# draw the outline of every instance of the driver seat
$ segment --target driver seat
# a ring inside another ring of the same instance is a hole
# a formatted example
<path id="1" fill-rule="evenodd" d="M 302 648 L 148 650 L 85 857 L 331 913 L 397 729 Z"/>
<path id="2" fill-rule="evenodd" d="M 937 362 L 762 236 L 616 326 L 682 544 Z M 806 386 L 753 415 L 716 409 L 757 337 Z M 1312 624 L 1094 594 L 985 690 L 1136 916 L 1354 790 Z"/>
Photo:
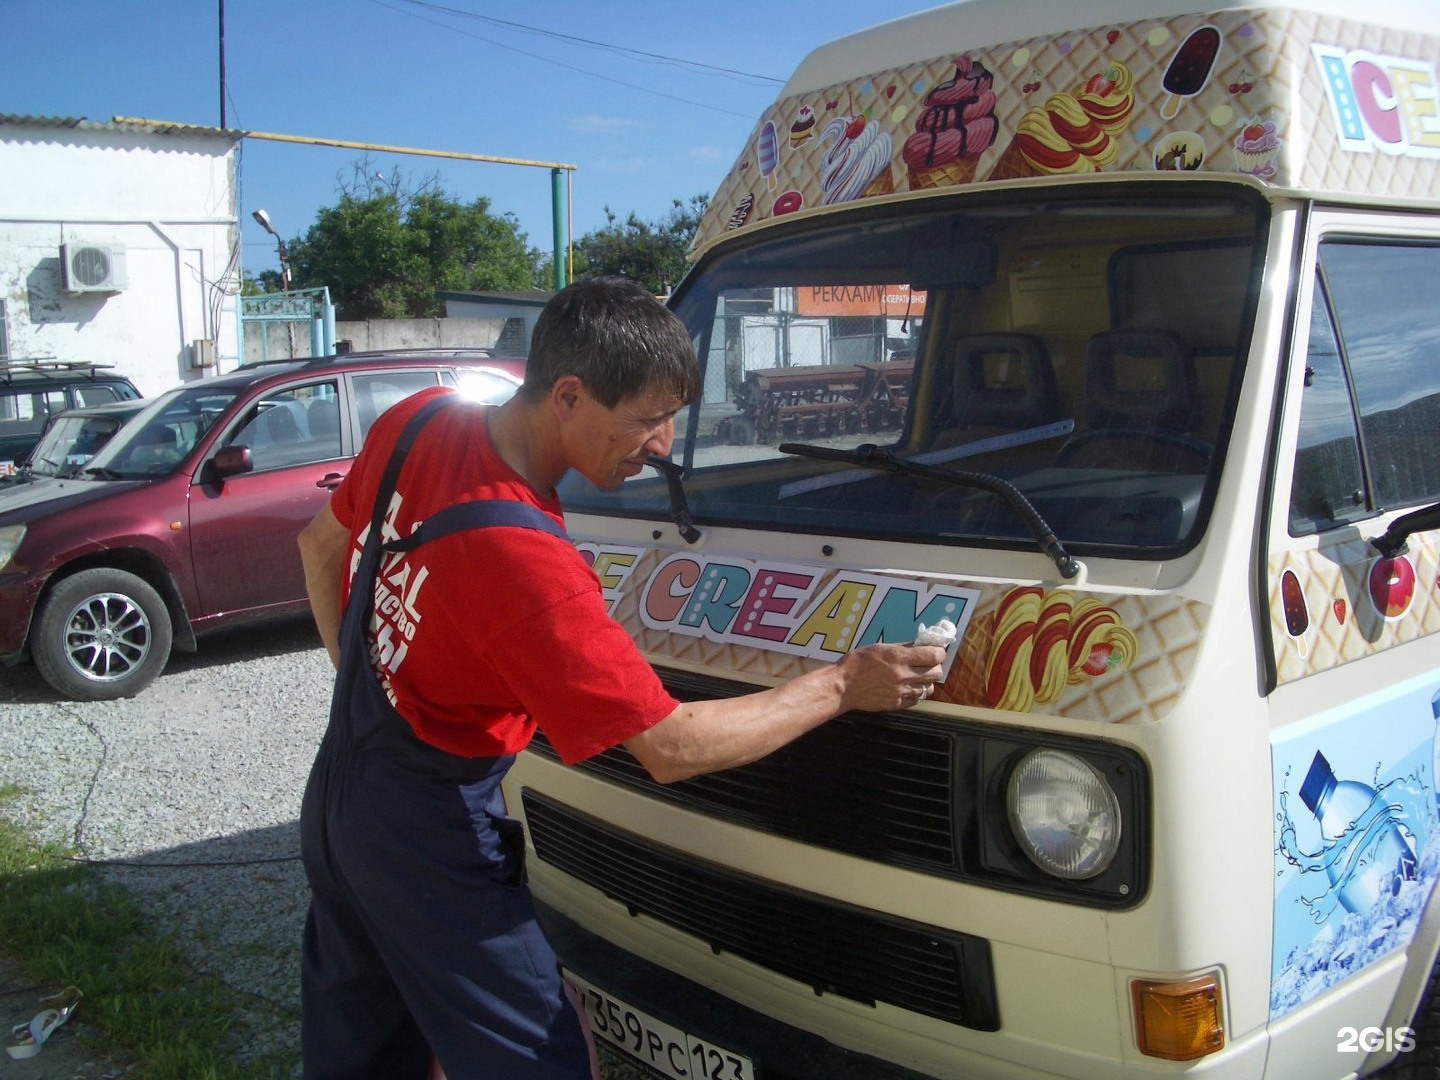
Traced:
<path id="1" fill-rule="evenodd" d="M 1060 405 L 1055 372 L 1044 343 L 1036 336 L 1022 333 L 993 333 L 961 337 L 952 345 L 952 424 L 938 434 L 931 448 L 940 449 L 1048 424 L 1060 419 Z"/>

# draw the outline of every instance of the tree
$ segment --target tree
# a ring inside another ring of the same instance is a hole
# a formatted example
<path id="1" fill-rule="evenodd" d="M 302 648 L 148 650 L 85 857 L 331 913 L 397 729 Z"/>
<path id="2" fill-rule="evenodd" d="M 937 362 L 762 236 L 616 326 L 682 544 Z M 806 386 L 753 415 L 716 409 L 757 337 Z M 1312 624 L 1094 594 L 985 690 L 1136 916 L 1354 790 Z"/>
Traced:
<path id="1" fill-rule="evenodd" d="M 305 235 L 288 242 L 293 289 L 327 286 L 340 319 L 435 317 L 442 314 L 438 291 L 522 290 L 531 288 L 538 254 L 530 250 L 513 214 L 491 215 L 489 199 L 481 197 L 466 205 L 440 189 L 436 177 L 426 178 L 415 190 L 407 190 L 397 175 L 387 183 L 364 160 L 354 166 L 356 180 L 348 185 L 342 183 L 339 204 L 321 209 Z"/>
<path id="2" fill-rule="evenodd" d="M 676 199 L 667 215 L 653 224 L 642 221 L 632 212 L 622 225 L 613 211 L 606 207 L 607 225 L 583 237 L 576 243 L 575 277 L 619 274 L 638 282 L 658 295 L 667 294 L 682 278 L 688 266 L 686 255 L 710 196 L 693 195 L 687 204 Z"/>

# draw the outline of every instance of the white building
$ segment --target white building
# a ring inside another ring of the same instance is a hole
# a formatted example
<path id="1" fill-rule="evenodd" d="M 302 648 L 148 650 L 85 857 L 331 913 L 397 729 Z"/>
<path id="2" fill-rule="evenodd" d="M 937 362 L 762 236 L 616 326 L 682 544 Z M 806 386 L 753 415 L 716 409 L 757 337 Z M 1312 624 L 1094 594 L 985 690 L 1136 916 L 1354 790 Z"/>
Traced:
<path id="1" fill-rule="evenodd" d="M 211 128 L 0 115 L 0 357 L 15 360 L 50 358 L 112 365 L 148 396 L 214 371 L 234 369 L 241 356 L 238 295 L 241 275 L 235 172 L 240 132 Z"/>

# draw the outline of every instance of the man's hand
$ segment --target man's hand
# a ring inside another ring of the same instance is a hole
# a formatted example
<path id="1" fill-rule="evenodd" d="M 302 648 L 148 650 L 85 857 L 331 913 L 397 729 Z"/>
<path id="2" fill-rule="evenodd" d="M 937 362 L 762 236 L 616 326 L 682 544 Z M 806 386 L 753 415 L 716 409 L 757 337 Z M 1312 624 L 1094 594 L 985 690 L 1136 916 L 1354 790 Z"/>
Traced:
<path id="1" fill-rule="evenodd" d="M 835 666 L 846 679 L 842 710 L 883 711 L 910 707 L 926 697 L 943 676 L 945 650 L 939 647 L 889 644 L 876 644 L 849 652 Z"/>
<path id="2" fill-rule="evenodd" d="M 663 783 L 746 764 L 768 754 L 837 715 L 851 710 L 880 711 L 911 707 L 923 698 L 940 678 L 946 650 L 933 646 L 878 644 L 852 651 L 837 663 L 807 673 L 775 687 L 736 698 L 682 703 L 668 716 L 624 744 L 656 780 Z"/>

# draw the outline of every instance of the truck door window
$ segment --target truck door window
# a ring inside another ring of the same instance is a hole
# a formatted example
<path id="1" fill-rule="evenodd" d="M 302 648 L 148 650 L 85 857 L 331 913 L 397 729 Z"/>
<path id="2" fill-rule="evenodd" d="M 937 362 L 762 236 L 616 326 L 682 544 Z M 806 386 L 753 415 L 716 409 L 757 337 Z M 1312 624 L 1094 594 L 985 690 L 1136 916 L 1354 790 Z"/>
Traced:
<path id="1" fill-rule="evenodd" d="M 1440 279 L 1440 244 L 1348 239 L 1323 243 L 1319 258 L 1343 358 L 1360 417 L 1360 447 L 1369 484 L 1369 505 L 1379 511 L 1440 501 L 1440 455 L 1435 454 L 1436 434 L 1440 429 L 1440 317 L 1436 313 L 1433 291 L 1424 284 Z"/>
<path id="2" fill-rule="evenodd" d="M 1356 413 L 1322 283 L 1317 280 L 1308 341 L 1298 441 L 1291 489 L 1290 534 L 1307 535 L 1353 518 L 1366 509 Z"/>

